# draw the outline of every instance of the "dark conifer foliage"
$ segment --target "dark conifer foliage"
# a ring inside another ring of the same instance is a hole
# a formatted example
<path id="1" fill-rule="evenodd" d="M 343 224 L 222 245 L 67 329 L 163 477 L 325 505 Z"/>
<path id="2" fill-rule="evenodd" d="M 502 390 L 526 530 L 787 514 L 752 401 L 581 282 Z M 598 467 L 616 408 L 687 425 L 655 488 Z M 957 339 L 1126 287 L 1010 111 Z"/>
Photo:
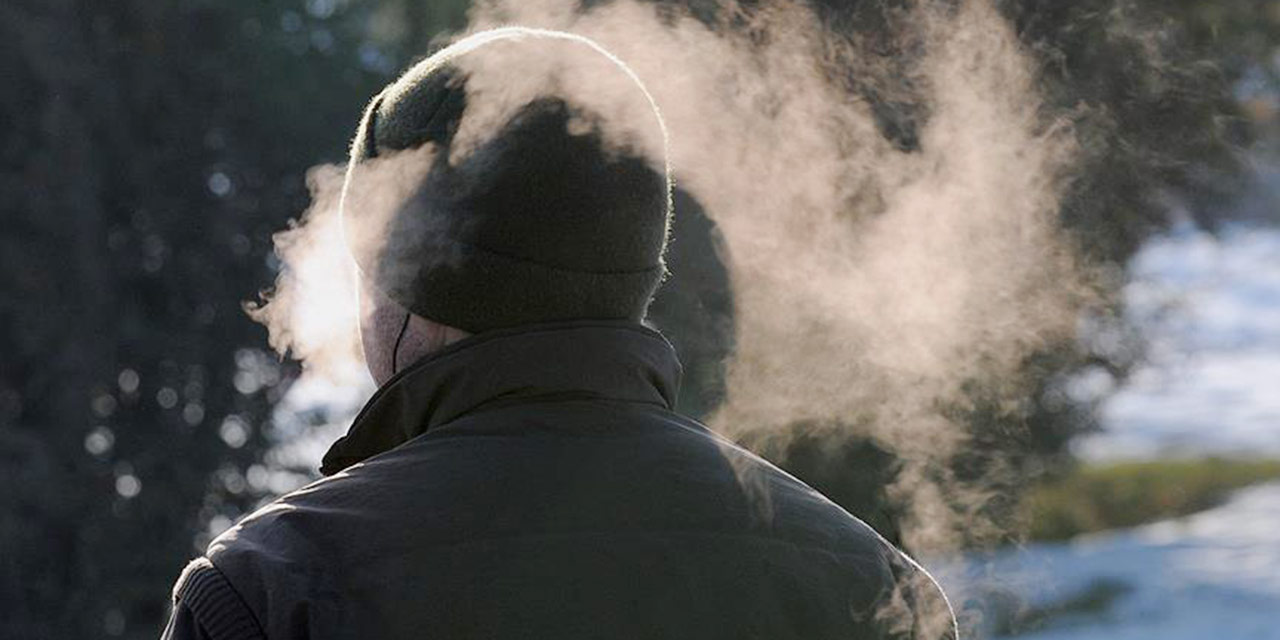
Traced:
<path id="1" fill-rule="evenodd" d="M 303 172 L 313 163 L 340 158 L 364 97 L 385 81 L 396 53 L 364 47 L 362 6 L 336 16 L 333 2 L 12 0 L 0 7 L 0 65 L 6 86 L 0 101 L 4 132 L 1 161 L 0 306 L 0 531 L 0 636 L 18 638 L 154 637 L 165 613 L 167 588 L 209 524 L 235 518 L 271 490 L 246 470 L 261 461 L 271 428 L 269 409 L 294 371 L 264 351 L 264 332 L 241 313 L 241 302 L 271 281 L 270 235 L 307 206 Z"/>

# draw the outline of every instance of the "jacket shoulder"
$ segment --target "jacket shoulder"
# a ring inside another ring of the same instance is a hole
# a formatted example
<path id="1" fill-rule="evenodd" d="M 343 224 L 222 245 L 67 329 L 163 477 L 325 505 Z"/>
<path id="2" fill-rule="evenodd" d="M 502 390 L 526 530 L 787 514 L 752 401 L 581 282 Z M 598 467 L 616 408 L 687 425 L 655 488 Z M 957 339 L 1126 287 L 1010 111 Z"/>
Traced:
<path id="1" fill-rule="evenodd" d="M 308 630 L 329 623 L 336 612 L 332 599 L 324 596 L 335 591 L 325 558 L 330 555 L 314 540 L 315 528 L 299 524 L 299 519 L 315 509 L 297 504 L 294 494 L 289 494 L 259 509 L 216 538 L 206 552 L 206 560 L 224 579 L 256 620 L 261 622 L 265 637 L 276 638 L 308 637 Z"/>
<path id="2" fill-rule="evenodd" d="M 175 619 L 190 616 L 200 631 L 199 637 L 211 640 L 266 640 L 261 625 L 244 600 L 222 573 L 208 558 L 201 557 L 188 564 L 176 582 L 172 594 Z"/>

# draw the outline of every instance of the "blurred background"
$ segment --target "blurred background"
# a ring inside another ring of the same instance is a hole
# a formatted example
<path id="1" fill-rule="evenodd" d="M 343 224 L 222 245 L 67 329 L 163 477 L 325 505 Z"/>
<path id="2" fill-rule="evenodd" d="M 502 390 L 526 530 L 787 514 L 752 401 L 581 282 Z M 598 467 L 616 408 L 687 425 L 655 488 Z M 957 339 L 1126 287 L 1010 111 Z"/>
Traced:
<path id="1" fill-rule="evenodd" d="M 407 65 L 438 47 L 467 23 L 469 2 L 458 0 L 0 0 L 0 122 L 0 638 L 144 638 L 158 635 L 167 613 L 168 590 L 182 566 L 238 517 L 316 477 L 315 461 L 369 390 L 299 387 L 300 366 L 273 353 L 243 305 L 272 284 L 280 266 L 270 238 L 308 207 L 307 169 L 341 161 L 365 101 Z M 1008 470 L 957 549 L 915 549 L 938 571 L 972 633 L 989 638 L 1280 638 L 1280 286 L 1280 4 L 1266 0 L 1002 0 L 996 3 L 1036 59 L 1047 104 L 1079 114 L 1074 124 L 1087 153 L 1064 198 L 1060 219 L 1095 272 L 1103 301 L 1080 315 L 1076 340 L 1043 348 L 1018 371 L 1023 395 L 1015 410 L 984 404 L 980 385 L 958 419 L 978 444 L 948 462 L 957 479 L 985 477 L 993 464 Z M 724 393 L 724 363 L 733 350 L 734 304 L 714 225 L 692 198 L 678 198 L 671 281 L 654 305 L 652 321 L 675 341 L 687 368 L 682 408 L 700 417 L 714 410 Z M 885 491 L 901 468 L 891 452 L 872 439 L 816 440 L 803 431 L 781 445 L 748 432 L 739 439 L 822 490 L 898 543 L 903 497 Z M 875 37 L 892 2 L 808 0 L 831 29 Z M 883 136 L 910 153 L 922 113 L 908 99 L 864 94 Z M 716 2 L 653 0 L 711 17 Z"/>

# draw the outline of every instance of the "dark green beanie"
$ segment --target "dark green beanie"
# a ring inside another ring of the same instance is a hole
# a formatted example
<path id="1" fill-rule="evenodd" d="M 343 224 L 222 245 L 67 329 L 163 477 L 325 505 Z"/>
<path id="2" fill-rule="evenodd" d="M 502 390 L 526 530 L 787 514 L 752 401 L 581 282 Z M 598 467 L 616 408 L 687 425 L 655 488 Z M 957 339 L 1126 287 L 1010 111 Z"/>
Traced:
<path id="1" fill-rule="evenodd" d="M 598 127 L 570 127 L 593 119 L 551 94 L 531 101 L 462 157 L 451 157 L 453 138 L 468 109 L 467 77 L 456 65 L 432 58 L 415 67 L 373 99 L 357 132 L 343 196 L 344 229 L 353 238 L 353 225 L 363 225 L 361 189 L 361 174 L 354 169 L 369 161 L 433 144 L 432 154 L 421 156 L 429 165 L 397 199 L 374 251 L 351 247 L 359 269 L 389 296 L 417 315 L 474 333 L 517 325 L 576 319 L 643 319 L 650 300 L 665 274 L 664 255 L 669 213 L 667 177 L 638 156 L 608 148 Z"/>

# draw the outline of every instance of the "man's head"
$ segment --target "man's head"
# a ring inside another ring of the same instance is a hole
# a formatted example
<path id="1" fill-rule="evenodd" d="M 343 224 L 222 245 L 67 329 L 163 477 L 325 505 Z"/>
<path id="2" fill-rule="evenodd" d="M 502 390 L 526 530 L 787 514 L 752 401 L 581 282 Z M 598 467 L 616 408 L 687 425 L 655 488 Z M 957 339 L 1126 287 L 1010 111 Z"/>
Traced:
<path id="1" fill-rule="evenodd" d="M 509 110 L 510 115 L 461 148 L 455 138 L 473 111 L 486 111 L 478 101 L 504 98 L 467 92 L 473 70 L 461 57 L 480 55 L 489 43 L 535 48 L 545 45 L 538 33 L 515 31 L 510 38 L 490 38 L 477 47 L 469 38 L 421 63 L 373 98 L 354 141 L 343 199 L 344 228 L 366 288 L 363 339 L 371 365 L 386 349 L 387 333 L 404 334 L 405 312 L 429 322 L 418 329 L 430 334 L 429 325 L 452 327 L 456 336 L 506 327 L 578 319 L 643 319 L 650 299 L 666 272 L 663 260 L 669 216 L 669 180 L 638 155 L 605 139 L 599 115 L 572 105 L 556 93 L 553 76 L 544 93 Z M 397 162 L 419 162 L 416 172 L 386 168 Z M 601 56 L 593 47 L 579 46 L 576 55 Z M 646 100 L 649 94 L 636 85 L 636 100 Z M 498 71 L 520 75 L 519 67 Z M 388 191 L 399 193 L 387 203 Z"/>

